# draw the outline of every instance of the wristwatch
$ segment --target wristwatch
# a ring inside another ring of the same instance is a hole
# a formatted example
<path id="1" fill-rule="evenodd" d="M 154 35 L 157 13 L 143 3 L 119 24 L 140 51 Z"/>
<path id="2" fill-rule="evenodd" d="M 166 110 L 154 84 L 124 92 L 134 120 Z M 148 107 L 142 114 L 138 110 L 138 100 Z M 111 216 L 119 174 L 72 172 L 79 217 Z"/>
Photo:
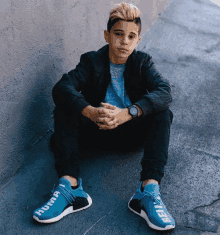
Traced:
<path id="1" fill-rule="evenodd" d="M 138 116 L 138 108 L 134 105 L 130 105 L 132 106 L 127 107 L 129 111 L 129 113 L 132 117 L 132 119 L 136 119 Z"/>

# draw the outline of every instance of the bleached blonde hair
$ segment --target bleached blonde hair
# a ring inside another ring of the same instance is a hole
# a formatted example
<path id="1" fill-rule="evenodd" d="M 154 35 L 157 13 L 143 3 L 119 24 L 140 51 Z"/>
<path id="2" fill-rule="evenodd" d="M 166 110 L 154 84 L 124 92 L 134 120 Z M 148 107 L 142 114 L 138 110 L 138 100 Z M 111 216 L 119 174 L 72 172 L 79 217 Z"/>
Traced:
<path id="1" fill-rule="evenodd" d="M 139 35 L 141 31 L 141 26 L 140 11 L 137 7 L 132 4 L 121 2 L 123 3 L 118 4 L 112 9 L 111 9 L 108 22 L 107 25 L 107 29 L 109 33 L 111 29 L 114 24 L 120 20 L 131 21 L 132 21 L 138 25 L 139 25 Z"/>

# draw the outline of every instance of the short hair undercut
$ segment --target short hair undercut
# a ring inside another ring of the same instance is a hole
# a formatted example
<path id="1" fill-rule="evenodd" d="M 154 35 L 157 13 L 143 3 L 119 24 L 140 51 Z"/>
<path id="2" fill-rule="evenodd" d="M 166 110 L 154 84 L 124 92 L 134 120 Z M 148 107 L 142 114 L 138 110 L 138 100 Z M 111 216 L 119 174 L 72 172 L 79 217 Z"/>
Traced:
<path id="1" fill-rule="evenodd" d="M 107 25 L 107 29 L 109 33 L 114 24 L 120 20 L 129 21 L 133 22 L 139 26 L 139 30 L 138 32 L 140 36 L 141 30 L 141 26 L 140 11 L 137 7 L 132 4 L 121 2 L 123 3 L 117 4 L 116 4 L 117 6 L 112 9 L 111 8 L 109 19 Z"/>

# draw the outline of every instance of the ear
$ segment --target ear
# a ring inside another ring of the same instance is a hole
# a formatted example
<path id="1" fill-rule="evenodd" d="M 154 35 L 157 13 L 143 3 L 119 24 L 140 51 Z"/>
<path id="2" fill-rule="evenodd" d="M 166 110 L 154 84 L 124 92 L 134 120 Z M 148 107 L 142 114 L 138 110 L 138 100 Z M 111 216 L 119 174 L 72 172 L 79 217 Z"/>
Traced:
<path id="1" fill-rule="evenodd" d="M 142 38 L 140 37 L 139 36 L 138 43 L 140 42 Z"/>
<path id="2" fill-rule="evenodd" d="M 107 43 L 109 43 L 109 32 L 106 30 L 104 30 L 104 37 Z"/>
<path id="3" fill-rule="evenodd" d="M 139 37 L 137 42 L 136 45 L 137 46 L 140 41 L 140 40 L 143 38 Z"/>

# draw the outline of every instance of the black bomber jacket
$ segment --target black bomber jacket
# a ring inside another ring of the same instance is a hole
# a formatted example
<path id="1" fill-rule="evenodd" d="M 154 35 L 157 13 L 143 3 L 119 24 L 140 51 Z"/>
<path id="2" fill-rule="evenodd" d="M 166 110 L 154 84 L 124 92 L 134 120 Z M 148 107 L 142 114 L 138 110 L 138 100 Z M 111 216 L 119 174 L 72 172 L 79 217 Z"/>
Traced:
<path id="1" fill-rule="evenodd" d="M 94 107 L 99 107 L 100 103 L 104 101 L 108 85 L 111 80 L 109 57 L 109 43 L 96 51 L 92 51 L 82 54 L 79 62 L 76 68 L 65 74 L 62 77 L 55 85 L 52 90 L 52 95 L 55 105 L 60 109 L 68 113 L 77 112 L 81 114 L 83 109 L 87 106 L 90 105 Z M 156 69 L 150 55 L 144 52 L 138 51 L 135 49 L 127 59 L 124 74 L 124 83 L 126 91 L 132 104 L 139 106 L 143 112 L 142 117 L 144 117 L 149 114 L 167 109 L 172 101 L 171 90 L 169 82 L 161 76 L 161 75 Z"/>

